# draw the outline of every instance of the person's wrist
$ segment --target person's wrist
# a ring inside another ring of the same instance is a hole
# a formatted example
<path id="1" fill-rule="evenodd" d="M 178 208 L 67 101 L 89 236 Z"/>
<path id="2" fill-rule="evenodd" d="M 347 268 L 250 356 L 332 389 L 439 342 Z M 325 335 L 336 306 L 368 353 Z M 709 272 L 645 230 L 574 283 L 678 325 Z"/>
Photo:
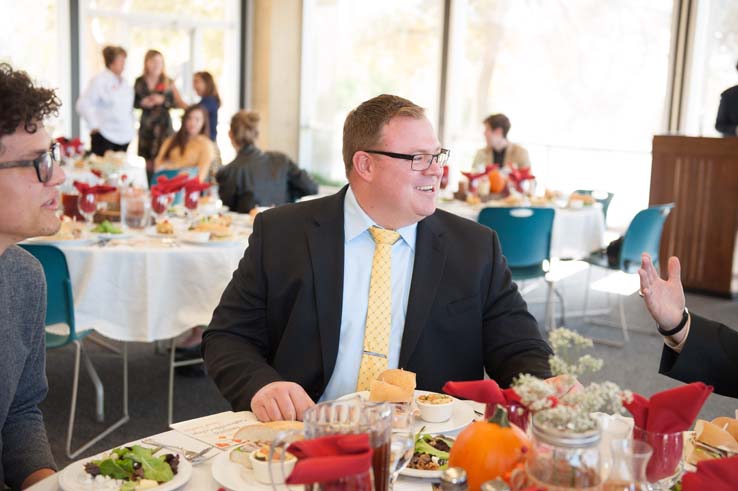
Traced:
<path id="1" fill-rule="evenodd" d="M 686 325 L 689 318 L 689 313 L 687 308 L 685 307 L 683 311 L 681 320 L 677 325 L 671 328 L 665 329 L 661 325 L 657 325 L 657 328 L 660 334 L 665 337 L 671 337 L 683 330 Z"/>

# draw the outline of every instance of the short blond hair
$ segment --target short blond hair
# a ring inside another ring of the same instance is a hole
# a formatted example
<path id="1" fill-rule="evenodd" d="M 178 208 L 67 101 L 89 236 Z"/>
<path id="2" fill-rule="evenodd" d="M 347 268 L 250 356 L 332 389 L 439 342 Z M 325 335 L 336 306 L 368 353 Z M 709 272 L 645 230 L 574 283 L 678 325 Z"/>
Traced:
<path id="1" fill-rule="evenodd" d="M 343 131 L 343 157 L 347 177 L 353 167 L 353 156 L 358 151 L 371 149 L 379 143 L 383 127 L 395 117 L 407 117 L 417 119 L 425 118 L 425 109 L 408 100 L 398 96 L 383 94 L 364 102 L 349 113 L 345 121 Z"/>
<path id="2" fill-rule="evenodd" d="M 253 144 L 259 135 L 258 124 L 260 120 L 259 112 L 246 110 L 241 110 L 232 116 L 230 124 L 230 133 L 234 142 L 239 147 Z"/>

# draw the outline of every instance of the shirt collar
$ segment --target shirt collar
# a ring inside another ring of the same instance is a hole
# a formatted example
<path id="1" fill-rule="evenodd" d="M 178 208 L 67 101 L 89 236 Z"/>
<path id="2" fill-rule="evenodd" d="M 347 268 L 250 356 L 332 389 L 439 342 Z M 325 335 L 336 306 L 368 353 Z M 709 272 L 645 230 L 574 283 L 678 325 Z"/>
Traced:
<path id="1" fill-rule="evenodd" d="M 344 201 L 344 221 L 345 241 L 349 242 L 353 240 L 363 233 L 368 231 L 371 226 L 378 226 L 374 220 L 366 214 L 359 204 L 350 186 L 349 186 L 346 193 Z M 404 242 L 414 251 L 416 242 L 417 222 L 397 230 Z"/>

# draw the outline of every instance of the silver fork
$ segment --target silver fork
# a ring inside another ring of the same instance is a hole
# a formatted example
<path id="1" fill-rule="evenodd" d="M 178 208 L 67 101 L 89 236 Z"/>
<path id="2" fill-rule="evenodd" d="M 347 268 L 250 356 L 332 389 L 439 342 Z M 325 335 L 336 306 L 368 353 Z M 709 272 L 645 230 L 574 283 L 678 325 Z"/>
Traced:
<path id="1" fill-rule="evenodd" d="M 214 447 L 206 447 L 198 452 L 191 450 L 189 450 L 179 446 L 171 445 L 159 442 L 152 439 L 143 439 L 142 443 L 172 450 L 184 455 L 185 459 L 194 464 L 203 462 L 209 458 L 205 456 Z"/>

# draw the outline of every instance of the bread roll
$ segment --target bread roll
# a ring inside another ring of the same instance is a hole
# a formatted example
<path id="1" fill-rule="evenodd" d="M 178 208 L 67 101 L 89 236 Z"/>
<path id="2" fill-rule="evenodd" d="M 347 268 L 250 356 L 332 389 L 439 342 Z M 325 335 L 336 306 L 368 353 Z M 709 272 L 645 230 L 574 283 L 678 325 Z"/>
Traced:
<path id="1" fill-rule="evenodd" d="M 712 424 L 713 424 L 726 431 L 731 434 L 736 441 L 738 441 L 738 420 L 733 418 L 725 417 L 719 417 L 712 420 Z"/>
<path id="2" fill-rule="evenodd" d="M 416 385 L 416 373 L 399 369 L 391 369 L 385 371 L 380 374 L 377 380 L 371 382 L 369 399 L 373 402 L 412 402 L 414 393 Z"/>

